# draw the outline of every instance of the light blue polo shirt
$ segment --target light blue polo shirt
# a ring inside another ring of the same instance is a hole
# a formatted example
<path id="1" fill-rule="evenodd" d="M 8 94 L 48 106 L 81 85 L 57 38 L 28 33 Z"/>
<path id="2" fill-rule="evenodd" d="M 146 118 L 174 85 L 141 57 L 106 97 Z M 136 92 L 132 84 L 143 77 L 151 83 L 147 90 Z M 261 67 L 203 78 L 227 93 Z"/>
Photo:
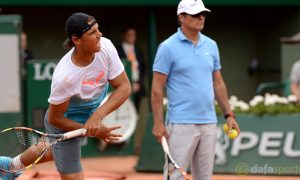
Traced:
<path id="1" fill-rule="evenodd" d="M 179 27 L 178 31 L 160 44 L 153 65 L 153 71 L 162 73 L 168 76 L 167 83 L 166 81 L 168 104 L 168 110 L 166 120 L 167 122 L 176 123 L 188 123 L 199 124 L 216 123 L 217 121 L 214 102 L 215 98 L 213 84 L 213 72 L 221 69 L 218 47 L 215 41 L 204 35 L 199 32 L 200 40 L 196 46 L 191 43 L 185 36 Z"/>

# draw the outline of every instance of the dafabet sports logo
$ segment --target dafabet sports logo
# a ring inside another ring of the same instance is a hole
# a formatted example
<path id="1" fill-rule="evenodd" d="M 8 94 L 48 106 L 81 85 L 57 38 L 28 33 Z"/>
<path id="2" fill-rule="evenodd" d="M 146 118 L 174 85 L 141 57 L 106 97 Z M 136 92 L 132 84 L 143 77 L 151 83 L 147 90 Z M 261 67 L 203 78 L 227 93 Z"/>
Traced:
<path id="1" fill-rule="evenodd" d="M 255 164 L 252 166 L 251 166 L 247 163 L 238 163 L 235 167 L 235 173 L 240 176 L 244 176 L 250 174 L 261 174 L 268 175 L 270 174 L 275 175 L 279 175 L 290 174 L 299 175 L 300 173 L 300 166 L 272 166 L 269 164 L 262 164 L 264 165 Z"/>

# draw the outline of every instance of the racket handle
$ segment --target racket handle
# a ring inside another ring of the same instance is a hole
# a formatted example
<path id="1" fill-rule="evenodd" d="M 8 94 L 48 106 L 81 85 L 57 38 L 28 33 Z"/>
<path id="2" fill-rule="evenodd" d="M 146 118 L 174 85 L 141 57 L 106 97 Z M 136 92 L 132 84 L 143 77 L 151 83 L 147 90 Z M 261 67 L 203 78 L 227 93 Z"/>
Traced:
<path id="1" fill-rule="evenodd" d="M 166 138 L 163 136 L 162 137 L 161 142 L 163 149 L 165 153 L 169 154 L 169 149 Z"/>
<path id="2" fill-rule="evenodd" d="M 69 139 L 75 137 L 82 136 L 86 135 L 87 130 L 83 128 L 81 129 L 79 129 L 65 133 L 64 135 L 64 139 Z"/>

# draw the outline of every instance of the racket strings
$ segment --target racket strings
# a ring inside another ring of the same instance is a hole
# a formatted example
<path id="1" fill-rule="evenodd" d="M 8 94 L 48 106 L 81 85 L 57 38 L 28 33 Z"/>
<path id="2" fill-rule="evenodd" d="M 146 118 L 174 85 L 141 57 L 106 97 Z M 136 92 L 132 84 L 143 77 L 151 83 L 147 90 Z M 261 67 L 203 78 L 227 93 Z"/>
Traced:
<path id="1" fill-rule="evenodd" d="M 22 129 L 18 130 L 16 129 L 12 129 L 7 131 L 2 131 L 0 134 L 0 168 L 6 170 L 6 171 L 15 170 L 14 165 L 17 164 L 24 164 L 24 168 L 27 165 L 31 164 L 42 152 L 45 147 L 47 147 L 46 142 L 45 144 L 45 139 L 38 134 L 33 131 L 30 131 Z M 26 159 L 25 163 L 24 161 L 23 163 L 22 159 Z M 21 158 L 20 154 L 22 154 Z"/>
<path id="2" fill-rule="evenodd" d="M 168 178 L 170 178 L 172 174 L 176 172 L 176 170 L 178 170 L 183 178 L 183 180 L 190 180 L 187 178 L 187 174 L 183 169 L 179 168 L 176 168 L 174 165 L 173 167 L 168 169 Z"/>
<path id="3" fill-rule="evenodd" d="M 186 170 L 185 172 L 182 168 L 178 167 L 174 164 L 173 163 L 170 159 L 171 158 L 167 157 L 168 159 L 168 177 L 169 179 L 171 175 L 177 171 L 175 170 L 179 171 L 183 178 L 183 180 L 189 180 L 187 177 L 187 175 Z"/>
<path id="4" fill-rule="evenodd" d="M 173 162 L 172 164 L 169 158 L 170 157 L 167 157 L 168 159 L 168 171 L 169 177 L 171 175 L 176 168 L 173 164 Z"/>
<path id="5" fill-rule="evenodd" d="M 30 132 L 23 130 L 8 130 L 10 131 L 6 131 L 0 134 L 0 145 L 1 147 L 0 152 L 0 156 L 3 156 L 14 157 L 22 152 L 31 146 L 31 145 L 36 144 L 37 139 L 40 139 L 36 135 Z"/>
<path id="6" fill-rule="evenodd" d="M 169 163 L 168 168 L 168 174 L 170 175 L 176 170 L 178 170 L 184 177 L 188 174 L 181 168 L 178 168 L 171 163 Z"/>

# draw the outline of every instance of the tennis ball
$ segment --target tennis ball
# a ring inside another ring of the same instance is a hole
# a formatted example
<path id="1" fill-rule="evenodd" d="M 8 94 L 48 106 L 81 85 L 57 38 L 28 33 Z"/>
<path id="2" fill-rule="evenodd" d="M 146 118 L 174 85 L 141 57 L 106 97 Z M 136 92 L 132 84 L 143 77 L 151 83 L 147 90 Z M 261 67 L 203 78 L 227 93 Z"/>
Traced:
<path id="1" fill-rule="evenodd" d="M 226 134 L 227 134 L 229 129 L 227 124 L 226 122 L 223 126 L 223 129 Z"/>
<path id="2" fill-rule="evenodd" d="M 238 133 L 236 129 L 232 129 L 228 131 L 228 137 L 231 139 L 236 139 L 234 138 L 238 137 Z"/>

